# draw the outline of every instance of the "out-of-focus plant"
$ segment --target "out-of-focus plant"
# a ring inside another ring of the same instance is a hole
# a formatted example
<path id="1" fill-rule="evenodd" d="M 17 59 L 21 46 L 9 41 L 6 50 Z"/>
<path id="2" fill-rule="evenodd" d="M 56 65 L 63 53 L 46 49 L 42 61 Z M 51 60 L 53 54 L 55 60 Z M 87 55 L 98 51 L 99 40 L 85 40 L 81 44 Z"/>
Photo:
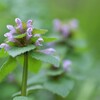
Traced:
<path id="1" fill-rule="evenodd" d="M 54 94 L 53 98 L 58 98 L 65 99 L 63 98 L 67 97 L 74 87 L 75 83 L 75 81 L 77 78 L 73 73 L 72 65 L 73 67 L 73 65 L 71 60 L 69 60 L 70 58 L 74 53 L 74 48 L 76 48 L 76 47 L 73 43 L 72 45 L 73 37 L 73 36 L 75 32 L 73 31 L 77 30 L 78 26 L 78 21 L 76 20 L 72 20 L 67 23 L 63 24 L 60 20 L 56 19 L 55 21 L 54 19 L 54 27 L 55 31 L 53 32 L 58 33 L 60 33 L 56 35 L 60 38 L 55 42 L 49 43 L 46 45 L 47 47 L 50 46 L 54 48 L 56 48 L 56 49 L 60 55 L 61 60 L 60 61 L 60 67 L 57 67 L 53 65 L 54 66 L 49 66 L 45 69 L 44 69 L 38 74 L 38 78 L 37 76 L 30 78 L 28 82 L 29 82 L 30 86 L 35 86 L 33 85 L 37 83 L 40 84 L 44 87 L 44 89 L 49 91 Z M 38 97 L 37 98 L 38 100 Z"/>
<path id="2" fill-rule="evenodd" d="M 20 97 L 15 97 L 14 100 L 19 100 L 26 99 L 31 100 L 26 97 L 28 95 L 28 91 L 31 89 L 27 89 L 27 81 L 28 71 L 28 67 L 33 67 L 29 69 L 33 69 L 33 72 L 35 72 L 39 71 L 41 65 L 41 61 L 46 62 L 47 62 L 56 66 L 57 68 L 59 65 L 59 60 L 53 55 L 55 51 L 53 48 L 49 48 L 43 49 L 43 43 L 50 41 L 55 40 L 55 38 L 49 38 L 40 36 L 48 31 L 47 30 L 41 29 L 39 29 L 33 28 L 32 24 L 32 20 L 28 20 L 27 23 L 22 22 L 19 18 L 16 18 L 15 21 L 17 25 L 16 27 L 15 27 L 11 25 L 7 25 L 8 30 L 10 30 L 10 32 L 4 34 L 5 38 L 6 36 L 5 42 L 0 45 L 1 50 L 0 51 L 0 56 L 1 58 L 5 57 L 6 59 L 6 61 L 1 65 L 0 70 L 0 81 L 7 75 L 14 70 L 17 65 L 17 64 L 21 63 L 21 65 L 23 60 L 23 71 L 22 80 L 22 84 L 21 95 L 19 92 Z M 38 88 L 42 88 L 41 86 Z M 31 62 L 31 66 L 30 64 Z M 38 68 L 35 68 L 36 67 Z"/>

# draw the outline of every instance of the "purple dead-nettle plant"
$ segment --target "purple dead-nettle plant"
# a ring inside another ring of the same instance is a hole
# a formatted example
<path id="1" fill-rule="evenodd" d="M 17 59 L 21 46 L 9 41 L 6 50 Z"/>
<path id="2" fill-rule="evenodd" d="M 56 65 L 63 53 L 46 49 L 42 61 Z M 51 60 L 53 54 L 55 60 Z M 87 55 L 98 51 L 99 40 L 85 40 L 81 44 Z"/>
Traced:
<path id="1" fill-rule="evenodd" d="M 9 56 L 8 60 L 4 63 L 0 69 L 0 80 L 1 80 L 14 69 L 14 64 L 16 65 L 18 62 L 19 57 L 23 59 L 24 59 L 23 68 L 22 85 L 21 95 L 24 96 L 28 95 L 27 94 L 27 90 L 26 92 L 27 87 L 27 83 L 28 67 L 28 61 L 31 59 L 29 58 L 33 59 L 33 65 L 29 66 L 33 68 L 30 69 L 33 69 L 35 62 L 40 64 L 41 61 L 45 62 L 50 63 L 58 67 L 59 66 L 59 62 L 55 55 L 54 55 L 56 51 L 52 48 L 47 48 L 43 49 L 45 42 L 53 42 L 51 41 L 55 39 L 54 38 L 50 38 L 42 36 L 43 33 L 44 35 L 47 31 L 48 30 L 34 28 L 32 24 L 32 20 L 28 20 L 26 23 L 21 21 L 19 18 L 16 18 L 15 20 L 16 26 L 11 25 L 7 25 L 7 29 L 10 31 L 4 34 L 4 37 L 6 37 L 5 42 L 6 43 L 2 43 L 0 46 L 2 52 L 0 52 L 0 53 L 4 53 L 5 56 L 5 52 L 6 50 L 6 55 Z M 7 65 L 8 67 L 8 71 L 6 70 Z M 5 73 L 2 72 L 4 71 Z"/>

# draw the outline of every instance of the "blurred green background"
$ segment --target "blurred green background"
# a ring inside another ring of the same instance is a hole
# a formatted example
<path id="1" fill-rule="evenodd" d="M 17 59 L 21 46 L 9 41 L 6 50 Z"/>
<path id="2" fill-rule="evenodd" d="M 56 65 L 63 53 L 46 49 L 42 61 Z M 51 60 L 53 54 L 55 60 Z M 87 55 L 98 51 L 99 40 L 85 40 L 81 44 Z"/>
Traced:
<path id="1" fill-rule="evenodd" d="M 0 33 L 1 39 L 0 37 L 0 42 L 2 42 L 4 38 L 3 35 L 6 31 L 7 33 L 6 25 L 9 24 L 13 24 L 14 26 L 14 19 L 17 17 L 21 18 L 23 20 L 31 19 L 34 20 L 34 26 L 37 27 L 47 29 L 49 30 L 48 34 L 50 34 L 52 32 L 53 24 L 53 20 L 56 18 L 58 18 L 63 21 L 69 20 L 75 18 L 79 20 L 79 25 L 80 29 L 85 36 L 85 40 L 87 41 L 88 48 L 89 48 L 88 52 L 90 53 L 89 56 L 94 60 L 90 60 L 91 64 L 91 66 L 87 72 L 83 74 L 89 74 L 86 76 L 90 78 L 88 78 L 83 82 L 82 82 L 81 86 L 78 86 L 76 88 L 77 92 L 68 97 L 69 99 L 67 100 L 100 100 L 100 81 L 99 77 L 100 69 L 100 65 L 99 61 L 100 57 L 100 44 L 99 46 L 100 40 L 100 31 L 99 33 L 100 25 L 100 0 L 1 0 L 0 3 Z M 17 89 L 15 85 L 14 84 L 14 88 L 13 88 L 5 83 L 5 84 L 0 83 L 0 94 L 5 92 L 7 88 L 8 92 L 10 88 L 11 91 L 16 91 Z M 7 99 L 3 99 L 3 95 L 0 95 L 1 99 L 0 100 L 5 100 Z M 8 97 L 14 92 L 7 94 Z M 5 90 L 1 88 L 5 87 L 6 86 Z"/>

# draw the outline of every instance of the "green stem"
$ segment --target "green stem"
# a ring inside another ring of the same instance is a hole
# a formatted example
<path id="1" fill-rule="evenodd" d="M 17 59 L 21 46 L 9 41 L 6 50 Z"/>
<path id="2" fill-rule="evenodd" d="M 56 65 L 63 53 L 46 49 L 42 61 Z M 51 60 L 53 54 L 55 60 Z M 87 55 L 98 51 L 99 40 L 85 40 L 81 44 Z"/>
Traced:
<path id="1" fill-rule="evenodd" d="M 22 96 L 26 96 L 26 91 L 27 93 L 26 89 L 27 91 L 27 82 L 28 70 L 28 52 L 24 53 L 24 61 L 23 70 L 22 83 L 22 87 L 21 94 Z"/>

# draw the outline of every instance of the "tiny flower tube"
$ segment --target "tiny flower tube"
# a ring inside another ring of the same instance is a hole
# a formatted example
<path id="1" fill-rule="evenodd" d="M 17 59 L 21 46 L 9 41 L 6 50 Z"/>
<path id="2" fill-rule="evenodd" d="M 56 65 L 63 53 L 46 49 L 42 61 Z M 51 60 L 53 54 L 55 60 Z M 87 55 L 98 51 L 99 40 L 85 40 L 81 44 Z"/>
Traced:
<path id="1" fill-rule="evenodd" d="M 20 29 L 21 33 L 23 31 L 23 27 L 22 22 L 19 18 L 16 18 L 15 21 L 17 25 L 17 29 Z"/>
<path id="2" fill-rule="evenodd" d="M 8 37 L 12 34 L 9 32 L 4 34 L 5 37 Z"/>
<path id="3" fill-rule="evenodd" d="M 44 41 L 43 38 L 40 37 L 40 39 L 39 37 L 37 41 L 36 39 L 35 45 L 38 46 L 42 46 L 41 42 L 42 43 Z"/>
<path id="4" fill-rule="evenodd" d="M 32 28 L 32 20 L 28 20 L 27 23 L 27 28 Z"/>
<path id="5" fill-rule="evenodd" d="M 15 42 L 15 40 L 13 36 L 10 32 L 6 33 L 3 35 L 8 38 L 8 41 Z"/>
<path id="6" fill-rule="evenodd" d="M 56 50 L 52 48 L 48 48 L 43 50 L 38 50 L 38 52 L 39 52 L 50 55 L 55 53 L 56 51 Z"/>
<path id="7" fill-rule="evenodd" d="M 33 29 L 32 28 L 28 28 L 27 31 L 27 37 L 26 37 L 28 41 L 32 36 L 32 31 Z"/>
<path id="8" fill-rule="evenodd" d="M 5 48 L 3 49 L 8 50 L 10 47 L 8 44 L 4 43 L 3 42 L 0 46 L 0 48 Z"/>
<path id="9" fill-rule="evenodd" d="M 72 63 L 70 60 L 64 60 L 63 63 L 63 69 L 66 71 L 70 71 L 72 69 L 70 68 Z"/>
<path id="10" fill-rule="evenodd" d="M 56 31 L 60 31 L 61 25 L 61 23 L 59 19 L 55 19 L 53 22 L 54 26 L 54 28 Z"/>

